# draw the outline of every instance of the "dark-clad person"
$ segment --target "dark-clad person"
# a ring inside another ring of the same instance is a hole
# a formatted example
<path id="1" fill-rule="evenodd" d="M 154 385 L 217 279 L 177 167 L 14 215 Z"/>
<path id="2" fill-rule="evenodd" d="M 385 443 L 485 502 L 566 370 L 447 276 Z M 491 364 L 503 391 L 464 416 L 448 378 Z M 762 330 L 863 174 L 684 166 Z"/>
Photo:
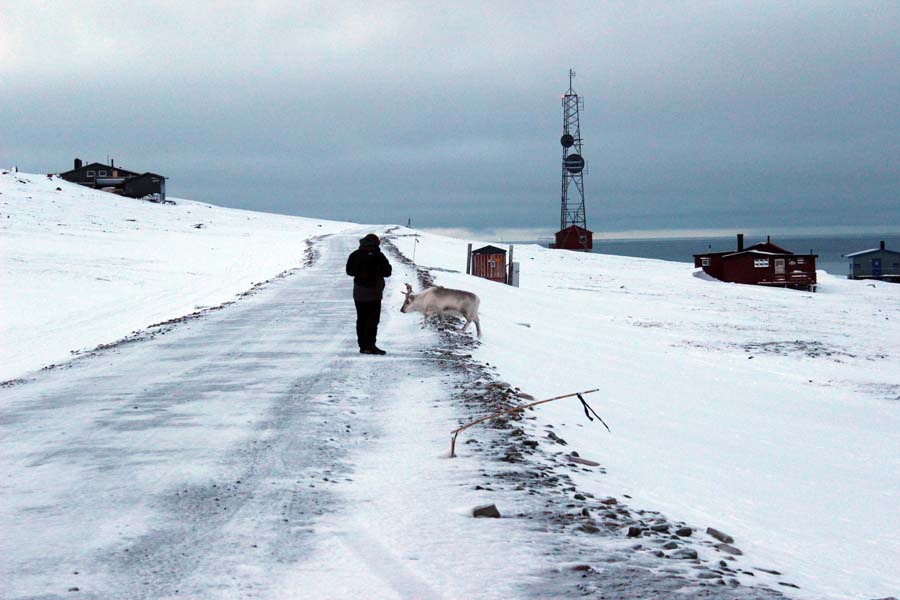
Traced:
<path id="1" fill-rule="evenodd" d="M 382 296 L 385 285 L 384 277 L 390 277 L 392 270 L 390 263 L 380 249 L 380 239 L 374 234 L 369 234 L 359 240 L 360 247 L 349 255 L 346 266 L 346 273 L 354 278 L 353 296 L 357 312 L 356 330 L 360 353 L 383 355 L 387 353 L 376 346 L 377 331 L 380 318 Z"/>

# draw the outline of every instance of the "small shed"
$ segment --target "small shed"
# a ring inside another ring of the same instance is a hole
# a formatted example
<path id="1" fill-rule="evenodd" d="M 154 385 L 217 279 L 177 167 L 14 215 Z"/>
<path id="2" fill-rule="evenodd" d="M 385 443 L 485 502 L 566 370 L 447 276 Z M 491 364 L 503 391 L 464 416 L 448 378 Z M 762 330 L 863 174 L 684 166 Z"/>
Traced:
<path id="1" fill-rule="evenodd" d="M 865 250 L 843 255 L 844 257 L 849 259 L 849 279 L 878 279 L 900 283 L 900 252 L 886 249 L 885 241 L 881 240 L 879 248 Z"/>
<path id="2" fill-rule="evenodd" d="M 816 254 L 801 255 L 793 253 L 771 242 L 770 237 L 766 241 L 744 248 L 743 241 L 743 234 L 737 234 L 737 251 L 694 254 L 695 267 L 701 267 L 707 274 L 722 281 L 747 284 L 784 287 L 804 288 L 814 292 L 817 283 L 816 274 Z"/>
<path id="3" fill-rule="evenodd" d="M 586 229 L 575 225 L 573 225 L 559 231 L 555 235 L 555 243 L 551 247 L 557 249 L 564 249 L 589 252 L 592 251 L 592 231 Z"/>
<path id="4" fill-rule="evenodd" d="M 472 251 L 471 256 L 471 272 L 473 275 L 502 283 L 507 283 L 507 275 L 506 250 L 490 245 Z"/>

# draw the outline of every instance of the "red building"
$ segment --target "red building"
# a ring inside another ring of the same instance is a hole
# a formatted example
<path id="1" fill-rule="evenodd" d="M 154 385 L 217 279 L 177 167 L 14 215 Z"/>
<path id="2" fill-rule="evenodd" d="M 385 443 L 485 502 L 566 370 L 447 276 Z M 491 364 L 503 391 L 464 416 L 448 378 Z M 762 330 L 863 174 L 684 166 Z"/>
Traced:
<path id="1" fill-rule="evenodd" d="M 816 254 L 801 255 L 793 253 L 773 243 L 769 240 L 744 248 L 743 243 L 743 234 L 737 234 L 737 251 L 694 254 L 695 267 L 700 267 L 711 276 L 722 281 L 748 284 L 800 288 L 815 292 L 816 284 Z"/>
<path id="2" fill-rule="evenodd" d="M 583 251 L 589 252 L 592 251 L 592 232 L 584 228 L 573 225 L 561 230 L 555 234 L 555 243 L 550 248 Z"/>
<path id="3" fill-rule="evenodd" d="M 507 283 L 507 274 L 506 251 L 500 248 L 490 245 L 471 251 L 471 273 L 475 276 L 480 277 L 501 283 Z"/>

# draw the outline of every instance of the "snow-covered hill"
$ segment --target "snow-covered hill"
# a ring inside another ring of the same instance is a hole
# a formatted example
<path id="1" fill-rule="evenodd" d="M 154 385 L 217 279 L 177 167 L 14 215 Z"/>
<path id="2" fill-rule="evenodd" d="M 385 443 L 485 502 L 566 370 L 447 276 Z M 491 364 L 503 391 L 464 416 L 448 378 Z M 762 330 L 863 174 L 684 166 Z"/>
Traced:
<path id="1" fill-rule="evenodd" d="M 585 421 L 578 401 L 565 400 L 540 407 L 522 424 L 549 453 L 575 450 L 606 469 L 573 474 L 577 488 L 600 497 L 613 496 L 699 527 L 713 527 L 733 534 L 743 567 L 775 567 L 799 587 L 779 590 L 801 598 L 870 598 L 898 594 L 900 550 L 900 285 L 846 281 L 820 272 L 819 294 L 727 284 L 701 278 L 689 264 L 553 251 L 533 246 L 516 246 L 523 286 L 513 288 L 464 275 L 466 242 L 397 227 L 392 242 L 445 285 L 479 293 L 484 339 L 474 358 L 496 367 L 501 378 L 538 398 L 591 388 L 601 391 L 588 398 L 613 431 Z M 176 206 L 162 206 L 97 192 L 53 178 L 5 171 L 0 174 L 0 381 L 21 377 L 47 364 L 66 360 L 70 353 L 117 340 L 141 328 L 228 301 L 257 283 L 303 263 L 307 239 L 351 229 L 349 224 L 235 210 L 180 200 Z M 384 311 L 396 311 L 402 298 L 386 297 Z M 546 438 L 550 430 L 569 443 L 565 448 Z"/>
<path id="2" fill-rule="evenodd" d="M 302 265 L 307 238 L 343 230 L 348 224 L 223 208 L 176 198 L 176 205 L 162 205 L 121 197 L 41 175 L 18 173 L 2 169 L 0 177 L 0 382 L 69 357 L 71 353 L 113 341 L 144 327 L 234 299 L 235 295 L 285 270 Z"/>

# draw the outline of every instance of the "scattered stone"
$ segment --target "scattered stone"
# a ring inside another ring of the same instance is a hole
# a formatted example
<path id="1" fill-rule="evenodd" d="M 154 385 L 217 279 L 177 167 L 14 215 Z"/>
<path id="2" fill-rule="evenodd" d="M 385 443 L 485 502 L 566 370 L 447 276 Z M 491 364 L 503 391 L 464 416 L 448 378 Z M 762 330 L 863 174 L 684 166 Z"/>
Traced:
<path id="1" fill-rule="evenodd" d="M 583 501 L 587 499 L 583 494 L 577 493 L 575 494 L 574 495 L 574 499 Z"/>
<path id="2" fill-rule="evenodd" d="M 617 500 L 615 498 L 611 497 L 599 501 L 600 503 L 605 505 L 610 506 L 618 504 Z"/>
<path id="3" fill-rule="evenodd" d="M 727 553 L 738 556 L 742 555 L 742 551 L 734 546 L 726 543 L 720 543 L 715 545 L 716 548 Z"/>
<path id="4" fill-rule="evenodd" d="M 662 546 L 662 549 L 667 550 L 672 550 L 678 548 L 678 544 L 676 542 L 672 541 L 667 543 Z"/>
<path id="5" fill-rule="evenodd" d="M 693 532 L 692 528 L 688 527 L 681 527 L 675 531 L 675 534 L 681 537 L 689 537 L 691 536 Z"/>
<path id="6" fill-rule="evenodd" d="M 563 439 L 558 436 L 553 432 L 551 431 L 547 433 L 547 437 L 552 440 L 561 445 L 567 445 L 567 442 Z"/>
<path id="7" fill-rule="evenodd" d="M 677 559 L 690 560 L 697 559 L 698 557 L 696 550 L 689 548 L 685 548 L 674 552 L 671 554 L 671 558 Z"/>
<path id="8" fill-rule="evenodd" d="M 779 585 L 796 589 L 800 589 L 799 586 L 791 583 L 785 582 L 778 582 L 778 586 Z"/>
<path id="9" fill-rule="evenodd" d="M 591 524 L 583 524 L 579 529 L 584 532 L 587 533 L 594 534 L 592 533 L 597 533 L 601 530 L 599 528 Z"/>
<path id="10" fill-rule="evenodd" d="M 77 587 L 72 587 L 67 590 L 70 592 L 77 592 L 81 590 Z"/>
<path id="11" fill-rule="evenodd" d="M 631 526 L 628 530 L 627 535 L 629 537 L 640 537 L 641 535 L 641 530 L 640 528 L 635 526 Z"/>
<path id="12" fill-rule="evenodd" d="M 473 517 L 480 518 L 500 518 L 501 515 L 494 503 L 493 504 L 477 506 L 473 511 Z"/>
<path id="13" fill-rule="evenodd" d="M 667 533 L 669 530 L 669 526 L 666 524 L 659 524 L 651 526 L 651 530 L 658 533 Z"/>
<path id="14" fill-rule="evenodd" d="M 574 571 L 591 571 L 595 570 L 590 566 L 592 565 L 576 565 L 571 569 Z"/>
<path id="15" fill-rule="evenodd" d="M 579 457 L 574 452 L 567 457 L 570 461 L 587 466 L 596 467 L 601 465 L 597 462 Z"/>
<path id="16" fill-rule="evenodd" d="M 583 508 L 581 512 L 582 516 L 589 517 L 591 516 L 589 511 L 588 508 Z"/>
<path id="17" fill-rule="evenodd" d="M 726 544 L 730 544 L 734 543 L 734 538 L 727 534 L 711 527 L 708 527 L 706 531 L 707 534 L 722 542 Z"/>
<path id="18" fill-rule="evenodd" d="M 755 569 L 759 571 L 774 575 L 780 575 L 783 574 L 775 570 L 761 568 L 759 567 L 752 567 Z M 881 599 L 884 600 L 890 600 L 888 599 Z"/>

